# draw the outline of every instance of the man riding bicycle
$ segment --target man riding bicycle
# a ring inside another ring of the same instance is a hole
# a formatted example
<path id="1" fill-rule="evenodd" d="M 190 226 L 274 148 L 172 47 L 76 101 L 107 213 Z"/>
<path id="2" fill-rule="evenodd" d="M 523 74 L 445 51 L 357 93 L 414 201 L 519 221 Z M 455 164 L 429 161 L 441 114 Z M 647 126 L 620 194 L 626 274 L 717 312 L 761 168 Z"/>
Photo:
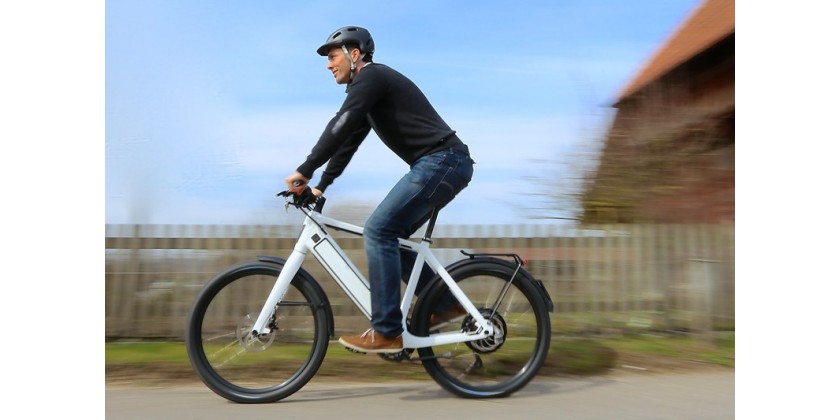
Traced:
<path id="1" fill-rule="evenodd" d="M 372 130 L 400 158 L 409 165 L 409 170 L 394 186 L 370 216 L 364 227 L 364 244 L 368 262 L 372 313 L 371 328 L 360 335 L 340 337 L 339 342 L 356 352 L 391 353 L 402 351 L 402 315 L 400 309 L 400 279 L 406 279 L 412 268 L 413 254 L 399 248 L 398 238 L 407 238 L 428 221 L 434 208 L 442 208 L 467 186 L 473 176 L 473 163 L 468 148 L 436 111 L 422 92 L 411 80 L 386 65 L 373 62 L 374 42 L 366 28 L 347 26 L 334 31 L 317 50 L 317 54 L 328 57 L 327 69 L 333 74 L 337 84 L 346 84 L 346 97 L 339 111 L 329 122 L 311 152 L 295 172 L 285 178 L 288 190 L 300 195 L 304 192 L 316 169 L 327 163 L 318 183 L 311 192 L 319 197 L 344 170 L 361 143 Z M 464 313 L 461 307 L 443 308 L 441 319 Z M 425 266 L 420 282 L 428 281 L 434 274 Z"/>

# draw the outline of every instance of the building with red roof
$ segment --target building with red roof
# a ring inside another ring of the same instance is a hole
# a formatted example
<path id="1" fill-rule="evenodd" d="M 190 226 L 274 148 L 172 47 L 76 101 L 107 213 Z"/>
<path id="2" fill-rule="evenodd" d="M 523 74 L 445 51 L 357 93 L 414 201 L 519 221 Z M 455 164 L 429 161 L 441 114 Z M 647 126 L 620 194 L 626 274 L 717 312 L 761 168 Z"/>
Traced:
<path id="1" fill-rule="evenodd" d="M 616 110 L 613 124 L 606 138 L 597 170 L 591 177 L 583 198 L 583 214 L 581 219 L 585 223 L 702 223 L 735 222 L 735 0 L 706 0 L 680 25 L 622 90 L 613 106 Z"/>

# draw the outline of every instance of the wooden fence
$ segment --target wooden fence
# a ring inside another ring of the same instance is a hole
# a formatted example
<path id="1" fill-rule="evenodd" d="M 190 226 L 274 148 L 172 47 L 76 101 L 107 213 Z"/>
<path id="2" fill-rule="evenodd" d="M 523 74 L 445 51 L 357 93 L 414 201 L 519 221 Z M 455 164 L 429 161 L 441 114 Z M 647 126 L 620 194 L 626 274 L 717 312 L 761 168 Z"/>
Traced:
<path id="1" fill-rule="evenodd" d="M 716 330 L 734 330 L 734 225 L 601 225 L 572 228 L 542 225 L 502 226 L 438 226 L 432 248 L 444 263 L 456 260 L 461 249 L 483 252 L 516 252 L 528 261 L 525 269 L 544 282 L 555 305 L 552 321 L 553 330 L 560 334 L 662 331 L 710 332 Z M 195 295 L 206 282 L 227 266 L 263 255 L 287 257 L 300 230 L 298 226 L 106 225 L 105 282 L 105 316 L 106 340 L 148 338 L 183 339 L 187 315 Z M 338 334 L 367 326 L 366 321 L 322 268 L 312 258 L 303 265 L 323 286 L 333 306 Z M 339 233 L 335 237 L 363 273 L 367 272 L 361 238 Z"/>

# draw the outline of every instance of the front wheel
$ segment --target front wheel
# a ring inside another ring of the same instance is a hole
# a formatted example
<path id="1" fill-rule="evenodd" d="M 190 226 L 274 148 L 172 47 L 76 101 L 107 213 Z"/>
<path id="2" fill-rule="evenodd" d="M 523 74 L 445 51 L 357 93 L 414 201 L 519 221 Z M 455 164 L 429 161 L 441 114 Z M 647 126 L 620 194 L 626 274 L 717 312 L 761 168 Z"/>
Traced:
<path id="1" fill-rule="evenodd" d="M 229 400 L 240 403 L 264 403 L 277 401 L 297 391 L 313 377 L 323 361 L 329 342 L 329 316 L 327 299 L 316 283 L 297 273 L 282 301 L 277 304 L 269 323 L 270 333 L 254 337 L 251 332 L 254 323 L 282 269 L 282 265 L 260 261 L 247 263 L 232 267 L 211 280 L 199 294 L 190 313 L 186 334 L 186 345 L 192 366 L 202 381 L 217 394 Z"/>
<path id="2" fill-rule="evenodd" d="M 458 396 L 469 398 L 486 398 L 507 396 L 523 387 L 536 375 L 546 359 L 551 339 L 550 317 L 542 294 L 531 278 L 504 261 L 493 259 L 477 259 L 451 269 L 450 274 L 469 299 L 494 326 L 495 334 L 477 341 L 436 346 L 418 349 L 418 353 L 426 370 L 439 385 Z M 452 313 L 451 295 L 442 280 L 430 287 L 417 303 L 411 326 L 415 334 L 422 336 L 453 331 L 475 331 L 476 321 L 469 315 L 461 315 L 441 323 L 441 313 Z"/>

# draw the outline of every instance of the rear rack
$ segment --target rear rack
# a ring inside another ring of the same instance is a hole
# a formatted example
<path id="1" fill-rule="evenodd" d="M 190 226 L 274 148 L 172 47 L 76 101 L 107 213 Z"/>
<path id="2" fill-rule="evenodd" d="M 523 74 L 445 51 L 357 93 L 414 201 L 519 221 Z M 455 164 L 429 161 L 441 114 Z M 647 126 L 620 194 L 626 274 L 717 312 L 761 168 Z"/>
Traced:
<path id="1" fill-rule="evenodd" d="M 460 253 L 472 259 L 484 257 L 505 257 L 512 258 L 519 266 L 523 266 L 526 264 L 526 260 L 522 259 L 518 254 L 512 253 L 470 253 L 461 249 Z"/>

